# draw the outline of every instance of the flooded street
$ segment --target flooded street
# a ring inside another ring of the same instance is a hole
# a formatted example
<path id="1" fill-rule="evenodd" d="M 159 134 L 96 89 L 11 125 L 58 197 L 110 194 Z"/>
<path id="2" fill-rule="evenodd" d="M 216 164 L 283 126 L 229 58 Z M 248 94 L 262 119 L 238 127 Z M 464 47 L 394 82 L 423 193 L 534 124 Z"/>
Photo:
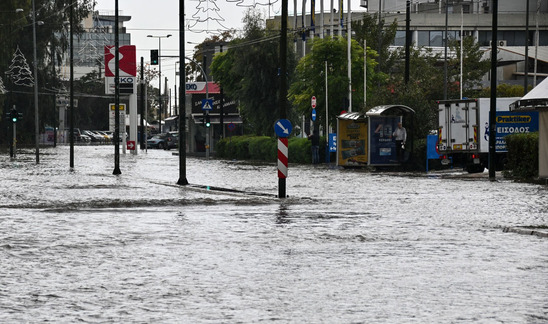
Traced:
<path id="1" fill-rule="evenodd" d="M 76 146 L 74 171 L 69 169 L 69 147 L 43 148 L 39 166 L 35 164 L 33 152 L 19 153 L 17 162 L 5 155 L 0 157 L 0 210 L 0 323 L 260 323 L 548 323 L 548 238 L 502 232 L 506 226 L 548 226 L 547 186 L 465 178 L 448 179 L 438 174 L 388 174 L 290 164 L 287 185 L 288 199 L 277 199 L 278 185 L 276 163 L 262 164 L 187 157 L 187 178 L 191 186 L 177 186 L 179 158 L 170 151 L 150 150 L 146 153 L 120 155 L 121 176 L 113 176 L 114 154 L 113 146 Z M 204 189 L 200 186 L 236 189 L 250 194 Z"/>

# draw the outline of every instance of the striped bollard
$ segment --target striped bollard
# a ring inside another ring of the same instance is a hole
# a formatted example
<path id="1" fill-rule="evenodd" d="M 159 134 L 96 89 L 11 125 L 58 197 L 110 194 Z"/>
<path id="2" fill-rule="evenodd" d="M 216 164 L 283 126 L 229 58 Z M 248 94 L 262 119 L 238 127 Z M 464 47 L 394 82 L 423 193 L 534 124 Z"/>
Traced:
<path id="1" fill-rule="evenodd" d="M 278 178 L 283 179 L 287 178 L 288 170 L 288 138 L 286 137 L 284 138 L 278 138 Z"/>
<path id="2" fill-rule="evenodd" d="M 288 172 L 288 137 L 291 133 L 292 129 L 292 126 L 290 121 L 286 119 L 280 119 L 275 122 L 274 128 L 276 134 L 278 137 L 278 168 L 279 190 L 278 198 L 286 198 L 286 180 Z"/>
<path id="3" fill-rule="evenodd" d="M 288 140 L 287 136 L 282 138 L 278 138 L 278 169 L 279 187 L 279 191 L 278 198 L 286 198 L 286 180 L 288 173 Z"/>

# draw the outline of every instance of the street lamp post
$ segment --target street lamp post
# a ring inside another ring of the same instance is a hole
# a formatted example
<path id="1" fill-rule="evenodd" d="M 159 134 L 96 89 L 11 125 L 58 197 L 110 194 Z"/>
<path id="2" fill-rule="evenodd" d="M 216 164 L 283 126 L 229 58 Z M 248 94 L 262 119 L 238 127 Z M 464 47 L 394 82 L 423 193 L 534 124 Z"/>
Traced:
<path id="1" fill-rule="evenodd" d="M 161 76 L 161 39 L 164 38 L 168 38 L 172 36 L 171 34 L 168 34 L 164 36 L 147 35 L 147 37 L 154 38 L 158 38 L 158 60 L 159 80 L 159 88 L 158 94 L 159 92 L 159 133 L 162 133 L 162 127 L 161 123 L 162 117 L 162 104 L 161 85 L 162 81 Z"/>
<path id="2" fill-rule="evenodd" d="M 177 78 L 178 74 L 177 65 L 178 64 L 181 62 L 177 61 L 175 63 L 175 75 L 174 84 L 175 82 L 174 91 L 175 98 L 174 96 L 174 107 L 175 105 L 174 115 L 179 116 L 178 110 L 177 95 Z M 179 118 L 181 118 L 180 116 Z"/>
<path id="3" fill-rule="evenodd" d="M 34 63 L 33 61 L 34 73 L 34 97 L 35 119 L 35 140 L 36 160 L 36 164 L 39 164 L 39 118 L 38 95 L 38 86 L 37 63 L 37 51 L 36 46 L 37 48 L 36 31 L 36 19 L 35 4 L 34 0 L 32 2 L 32 7 L 33 15 L 32 13 L 33 27 L 33 55 Z"/>

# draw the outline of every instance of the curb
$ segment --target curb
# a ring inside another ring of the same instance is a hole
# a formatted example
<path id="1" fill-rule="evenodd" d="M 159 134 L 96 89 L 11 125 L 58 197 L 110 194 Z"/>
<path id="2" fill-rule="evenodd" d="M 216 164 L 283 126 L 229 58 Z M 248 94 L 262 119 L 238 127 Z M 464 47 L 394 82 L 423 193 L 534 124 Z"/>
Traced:
<path id="1" fill-rule="evenodd" d="M 544 237 L 548 238 L 548 231 L 545 231 L 528 228 L 510 227 L 506 227 L 502 229 L 504 233 L 508 233 L 510 232 L 525 235 L 534 235 L 540 237 Z"/>

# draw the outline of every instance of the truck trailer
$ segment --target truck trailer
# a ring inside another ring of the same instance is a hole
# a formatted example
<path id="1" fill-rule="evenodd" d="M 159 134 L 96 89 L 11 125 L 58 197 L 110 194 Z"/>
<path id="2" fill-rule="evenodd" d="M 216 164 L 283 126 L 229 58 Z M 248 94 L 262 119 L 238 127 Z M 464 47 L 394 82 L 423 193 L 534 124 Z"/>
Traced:
<path id="1" fill-rule="evenodd" d="M 478 98 L 480 99 L 450 100 L 438 101 L 438 134 L 437 149 L 442 158 L 442 163 L 447 164 L 451 162 L 455 165 L 462 165 L 469 173 L 483 172 L 485 168 L 489 168 L 489 130 L 490 98 Z M 502 170 L 506 161 L 507 150 L 504 136 L 516 133 L 525 133 L 538 131 L 538 112 L 510 112 L 508 106 L 520 98 L 496 98 L 496 137 L 495 145 L 496 153 L 493 161 L 496 170 Z"/>

